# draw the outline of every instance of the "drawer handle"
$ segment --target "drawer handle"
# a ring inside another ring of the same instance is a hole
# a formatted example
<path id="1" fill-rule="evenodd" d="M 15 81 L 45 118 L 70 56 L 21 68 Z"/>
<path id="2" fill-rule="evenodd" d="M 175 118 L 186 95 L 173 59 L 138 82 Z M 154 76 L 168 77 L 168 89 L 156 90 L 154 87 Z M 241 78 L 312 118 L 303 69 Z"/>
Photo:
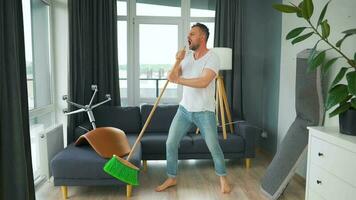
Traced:
<path id="1" fill-rule="evenodd" d="M 316 184 L 321 184 L 323 182 L 319 180 L 315 181 L 318 183 Z"/>
<path id="2" fill-rule="evenodd" d="M 320 152 L 318 154 L 319 157 L 324 156 L 324 154 Z"/>

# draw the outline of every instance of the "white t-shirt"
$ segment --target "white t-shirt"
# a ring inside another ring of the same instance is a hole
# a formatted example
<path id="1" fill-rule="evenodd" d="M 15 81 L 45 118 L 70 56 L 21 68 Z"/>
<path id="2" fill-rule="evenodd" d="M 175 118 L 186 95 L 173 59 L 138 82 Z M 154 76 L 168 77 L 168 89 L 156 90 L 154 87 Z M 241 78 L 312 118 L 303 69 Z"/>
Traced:
<path id="1" fill-rule="evenodd" d="M 210 111 L 215 112 L 215 79 L 209 83 L 209 85 L 205 88 L 196 88 L 187 86 L 183 86 L 183 94 L 182 99 L 180 103 L 184 108 L 190 112 Z M 220 63 L 218 56 L 213 52 L 210 49 L 204 56 L 196 60 L 195 60 L 193 51 L 188 51 L 185 56 L 185 57 L 182 61 L 181 65 L 182 69 L 182 78 L 196 78 L 200 77 L 202 73 L 204 68 L 208 68 L 214 71 L 218 75 Z"/>

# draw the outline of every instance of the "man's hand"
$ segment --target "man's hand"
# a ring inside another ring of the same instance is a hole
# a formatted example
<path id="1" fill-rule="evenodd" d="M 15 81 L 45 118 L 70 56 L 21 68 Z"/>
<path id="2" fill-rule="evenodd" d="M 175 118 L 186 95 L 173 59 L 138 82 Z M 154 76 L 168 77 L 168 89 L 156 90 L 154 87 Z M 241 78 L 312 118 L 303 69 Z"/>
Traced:
<path id="1" fill-rule="evenodd" d="M 167 80 L 171 81 L 169 82 L 177 83 L 178 85 L 179 78 L 180 78 L 178 74 L 173 72 L 174 71 L 169 71 L 167 75 Z"/>
<path id="2" fill-rule="evenodd" d="M 178 51 L 176 54 L 176 60 L 178 61 L 182 61 L 184 59 L 186 51 L 185 52 L 185 48 L 183 48 L 183 49 Z"/>
<path id="3" fill-rule="evenodd" d="M 181 68 L 180 64 L 183 59 L 184 59 L 186 51 L 185 50 L 185 46 L 183 49 L 179 50 L 176 54 L 176 61 L 172 69 L 172 70 L 169 71 L 167 75 L 167 80 L 169 80 L 171 82 L 179 84 L 178 83 L 180 78 L 182 71 L 181 73 Z"/>

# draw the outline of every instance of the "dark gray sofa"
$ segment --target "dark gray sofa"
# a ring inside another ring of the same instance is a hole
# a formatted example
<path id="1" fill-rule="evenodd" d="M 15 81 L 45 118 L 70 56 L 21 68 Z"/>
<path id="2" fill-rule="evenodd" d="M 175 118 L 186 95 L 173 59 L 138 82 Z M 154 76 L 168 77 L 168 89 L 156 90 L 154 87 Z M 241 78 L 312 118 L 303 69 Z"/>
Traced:
<path id="1" fill-rule="evenodd" d="M 125 185 L 124 183 L 113 178 L 106 174 L 102 169 L 103 166 L 107 160 L 101 157 L 90 147 L 85 145 L 77 147 L 71 143 L 62 151 L 55 156 L 51 163 L 53 177 L 55 186 L 62 186 L 63 194 L 66 198 L 67 186 L 112 185 Z M 160 105 L 157 108 L 149 124 L 141 141 L 132 158 L 131 162 L 140 168 L 142 159 L 145 167 L 147 164 L 147 160 L 165 160 L 165 146 L 169 128 L 172 120 L 177 110 L 178 105 Z M 140 107 L 115 107 L 105 106 L 97 108 L 94 112 L 97 127 L 104 127 L 109 126 L 119 128 L 125 132 L 132 146 L 154 105 L 143 105 Z M 233 134 L 228 133 L 227 140 L 223 140 L 221 131 L 219 127 L 219 141 L 226 159 L 245 159 L 246 167 L 249 167 L 251 158 L 255 157 L 255 137 L 258 134 L 259 130 L 245 122 L 234 123 L 235 133 Z M 179 159 L 212 159 L 205 142 L 200 135 L 195 133 L 196 128 L 193 124 L 191 129 L 181 142 L 179 152 Z M 92 129 L 89 123 L 84 123 L 75 129 L 73 142 L 81 135 Z M 127 196 L 131 195 L 132 186 L 127 185 Z"/>

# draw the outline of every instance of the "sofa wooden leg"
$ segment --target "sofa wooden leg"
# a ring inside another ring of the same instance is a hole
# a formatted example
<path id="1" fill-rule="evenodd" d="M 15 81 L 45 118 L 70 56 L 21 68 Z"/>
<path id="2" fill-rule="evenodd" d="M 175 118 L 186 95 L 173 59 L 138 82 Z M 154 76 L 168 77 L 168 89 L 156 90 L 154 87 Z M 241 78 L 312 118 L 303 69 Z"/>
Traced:
<path id="1" fill-rule="evenodd" d="M 128 198 L 132 196 L 132 185 L 127 185 L 126 190 L 127 190 L 126 193 L 127 191 L 126 195 Z"/>
<path id="2" fill-rule="evenodd" d="M 143 160 L 143 171 L 146 172 L 148 167 L 147 164 L 147 160 Z"/>
<path id="3" fill-rule="evenodd" d="M 251 159 L 250 158 L 246 158 L 245 161 L 245 165 L 246 169 L 249 169 L 251 166 Z"/>
<path id="4" fill-rule="evenodd" d="M 61 186 L 62 196 L 64 200 L 67 199 L 68 195 L 68 191 L 67 186 Z"/>

